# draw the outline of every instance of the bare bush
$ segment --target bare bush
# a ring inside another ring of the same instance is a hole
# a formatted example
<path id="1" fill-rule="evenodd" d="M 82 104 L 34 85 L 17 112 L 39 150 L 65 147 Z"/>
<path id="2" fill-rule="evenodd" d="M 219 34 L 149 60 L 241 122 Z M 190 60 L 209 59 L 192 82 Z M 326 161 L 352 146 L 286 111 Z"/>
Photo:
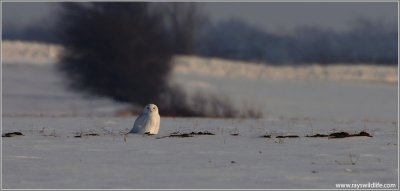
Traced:
<path id="1" fill-rule="evenodd" d="M 260 118 L 264 115 L 258 108 L 250 107 L 244 107 L 240 108 L 234 105 L 229 97 L 225 95 L 213 93 L 209 93 L 200 91 L 195 92 L 194 94 L 188 95 L 182 90 L 177 86 L 171 87 L 168 92 L 164 92 L 161 96 L 161 101 L 159 107 L 162 114 L 172 116 L 181 113 L 185 114 L 184 116 L 190 117 L 194 116 L 203 117 L 212 117 L 219 118 L 223 117 L 232 118 L 243 117 L 256 118 Z"/>
<path id="2" fill-rule="evenodd" d="M 227 98 L 213 95 L 199 94 L 191 97 L 178 87 L 168 85 L 172 56 L 177 53 L 192 53 L 195 42 L 196 31 L 200 29 L 196 22 L 202 22 L 201 11 L 196 11 L 196 4 L 179 4 L 175 3 L 170 6 L 157 6 L 153 4 L 141 2 L 117 3 L 64 3 L 57 27 L 59 36 L 65 48 L 62 52 L 59 67 L 68 79 L 72 88 L 88 94 L 110 97 L 117 101 L 131 103 L 135 105 L 145 105 L 149 103 L 154 103 L 158 105 L 162 114 L 180 116 L 223 117 L 237 117 L 243 115 L 259 115 L 252 111 L 242 115 Z M 192 22 L 189 30 L 185 30 L 186 25 Z M 179 15 L 173 12 L 179 10 Z"/>

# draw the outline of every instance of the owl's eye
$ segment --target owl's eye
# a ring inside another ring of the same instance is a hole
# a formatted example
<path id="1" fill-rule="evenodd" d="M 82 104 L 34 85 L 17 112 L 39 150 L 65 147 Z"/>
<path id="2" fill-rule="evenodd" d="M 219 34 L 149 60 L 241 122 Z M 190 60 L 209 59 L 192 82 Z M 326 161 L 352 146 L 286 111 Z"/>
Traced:
<path id="1" fill-rule="evenodd" d="M 154 106 L 153 109 L 156 109 Z"/>

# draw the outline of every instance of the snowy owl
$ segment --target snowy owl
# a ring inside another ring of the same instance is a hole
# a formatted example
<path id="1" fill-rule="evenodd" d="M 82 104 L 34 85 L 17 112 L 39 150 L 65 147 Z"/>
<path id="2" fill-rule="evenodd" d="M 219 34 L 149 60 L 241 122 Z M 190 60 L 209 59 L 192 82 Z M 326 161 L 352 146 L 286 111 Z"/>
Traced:
<path id="1" fill-rule="evenodd" d="M 137 118 L 134 123 L 133 127 L 129 133 L 148 134 L 157 134 L 159 130 L 160 120 L 160 115 L 159 115 L 157 106 L 154 104 L 149 104 L 147 105 L 146 105 L 143 111 Z"/>

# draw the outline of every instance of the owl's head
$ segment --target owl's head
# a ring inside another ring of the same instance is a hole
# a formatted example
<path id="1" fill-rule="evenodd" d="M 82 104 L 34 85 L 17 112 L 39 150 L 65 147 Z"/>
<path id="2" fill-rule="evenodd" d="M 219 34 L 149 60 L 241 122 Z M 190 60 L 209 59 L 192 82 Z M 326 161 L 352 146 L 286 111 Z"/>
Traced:
<path id="1" fill-rule="evenodd" d="M 154 104 L 147 104 L 144 109 L 144 113 L 154 113 L 152 112 L 158 113 L 158 107 Z"/>

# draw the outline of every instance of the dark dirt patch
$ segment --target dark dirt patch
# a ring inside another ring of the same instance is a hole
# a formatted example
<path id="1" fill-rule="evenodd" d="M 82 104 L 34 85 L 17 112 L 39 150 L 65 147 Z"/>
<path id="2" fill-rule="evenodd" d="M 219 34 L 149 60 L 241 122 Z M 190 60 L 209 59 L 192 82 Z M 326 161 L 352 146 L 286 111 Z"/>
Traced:
<path id="1" fill-rule="evenodd" d="M 277 136 L 274 138 L 299 138 L 299 136 L 297 135 L 288 135 L 284 136 Z M 272 136 L 270 135 L 264 135 L 260 137 L 264 138 L 272 138 Z"/>
<path id="2" fill-rule="evenodd" d="M 186 133 L 174 132 L 167 136 L 160 137 L 156 138 L 159 139 L 169 137 L 181 137 L 179 138 L 193 137 L 197 135 L 214 135 L 216 134 L 206 131 L 202 132 L 194 132 Z"/>
<path id="3" fill-rule="evenodd" d="M 353 137 L 362 136 L 371 137 L 373 136 L 364 131 L 358 132 L 360 133 L 351 134 L 347 132 L 341 131 L 343 132 L 337 132 L 329 134 L 321 134 L 307 135 L 304 137 L 313 138 L 321 137 L 336 138 L 342 138 Z M 300 136 L 296 135 L 287 135 L 283 136 L 277 136 L 274 138 L 300 138 Z M 263 138 L 272 138 L 271 135 L 265 134 L 267 135 L 260 136 Z"/>
<path id="4" fill-rule="evenodd" d="M 299 136 L 297 135 L 289 135 L 285 136 L 278 136 L 275 138 L 299 138 Z"/>
<path id="5" fill-rule="evenodd" d="M 271 138 L 271 135 L 264 135 L 260 137 L 267 138 Z"/>
<path id="6" fill-rule="evenodd" d="M 332 138 L 343 138 L 348 137 L 351 135 L 349 133 L 345 132 L 338 132 L 334 133 L 329 134 L 329 136 L 327 137 Z"/>
<path id="7" fill-rule="evenodd" d="M 373 137 L 370 134 L 364 131 L 358 132 L 360 133 L 352 134 L 351 134 L 347 132 L 341 131 L 343 132 L 338 132 L 332 133 L 328 135 L 329 134 L 322 134 L 308 135 L 305 137 L 320 137 L 337 138 L 342 138 L 353 137 L 360 136 Z"/>
<path id="8" fill-rule="evenodd" d="M 171 134 L 168 136 L 166 137 L 179 137 L 183 138 L 188 137 L 193 137 L 193 135 L 188 133 L 184 133 L 180 134 Z"/>
<path id="9" fill-rule="evenodd" d="M 317 134 L 313 135 L 307 135 L 304 137 L 329 137 L 329 135 L 323 134 Z"/>
<path id="10" fill-rule="evenodd" d="M 331 133 L 329 136 L 329 138 L 344 138 L 349 137 L 362 136 L 373 137 L 370 134 L 364 131 L 361 132 L 356 134 L 352 134 L 345 132 Z"/>
<path id="11" fill-rule="evenodd" d="M 192 135 L 214 135 L 216 134 L 206 131 L 202 132 L 193 132 L 189 133 Z"/>
<path id="12" fill-rule="evenodd" d="M 363 131 L 357 134 L 353 134 L 353 136 L 364 136 L 371 137 L 373 136 L 368 133 L 364 131 Z"/>
<path id="13" fill-rule="evenodd" d="M 80 133 L 74 136 L 76 138 L 81 138 L 87 136 L 85 137 L 90 136 L 101 136 L 97 133 Z"/>
<path id="14" fill-rule="evenodd" d="M 25 136 L 20 132 L 9 132 L 11 133 L 6 133 L 2 134 L 2 137 L 10 137 L 21 136 Z"/>

